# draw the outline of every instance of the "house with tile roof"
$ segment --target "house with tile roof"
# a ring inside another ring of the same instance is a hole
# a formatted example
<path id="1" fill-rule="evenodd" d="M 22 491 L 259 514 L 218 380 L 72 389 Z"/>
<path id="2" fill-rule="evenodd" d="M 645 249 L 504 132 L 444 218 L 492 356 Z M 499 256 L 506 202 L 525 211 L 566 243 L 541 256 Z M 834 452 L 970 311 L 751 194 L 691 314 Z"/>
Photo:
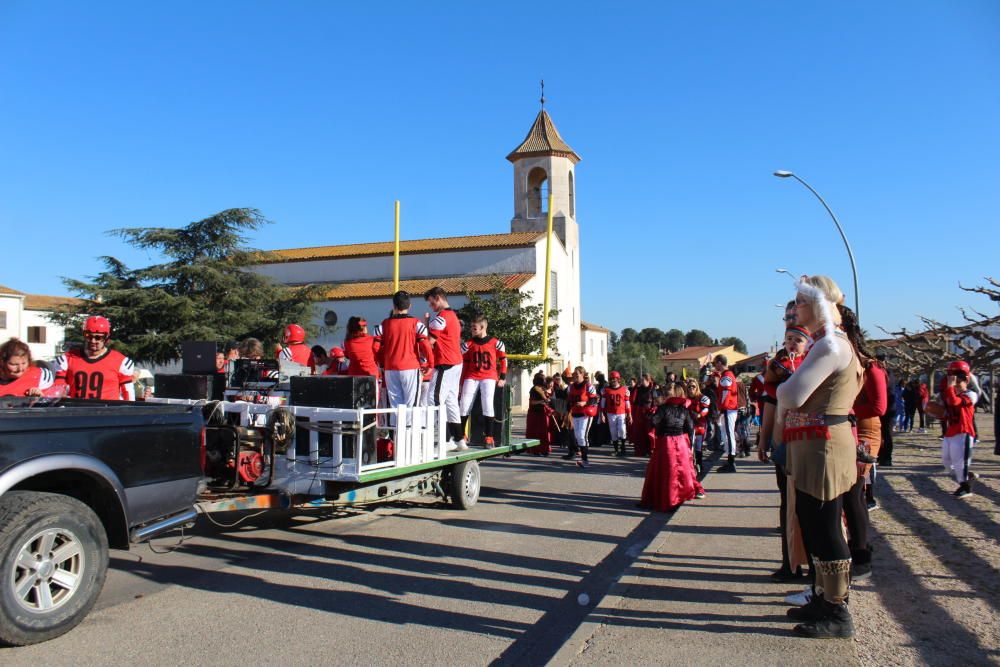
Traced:
<path id="1" fill-rule="evenodd" d="M 660 359 L 664 373 L 674 372 L 679 376 L 685 374 L 690 377 L 698 375 L 701 368 L 705 365 L 710 363 L 719 355 L 725 356 L 730 367 L 747 358 L 747 355 L 736 351 L 732 345 L 714 345 L 712 346 L 690 346 L 673 353 L 663 355 Z"/>
<path id="2" fill-rule="evenodd" d="M 421 296 L 434 285 L 447 290 L 451 307 L 458 309 L 466 303 L 465 292 L 488 294 L 497 276 L 507 287 L 530 294 L 530 302 L 542 304 L 544 293 L 549 192 L 553 200 L 553 242 L 550 271 L 550 307 L 559 310 L 557 351 L 547 372 L 560 371 L 567 366 L 584 365 L 590 372 L 607 372 L 608 329 L 582 321 L 580 290 L 580 233 L 576 218 L 575 169 L 581 158 L 561 137 L 544 107 L 537 115 L 524 140 L 506 156 L 514 171 L 514 211 L 509 232 L 400 241 L 400 288 L 415 296 L 411 313 L 420 317 L 428 310 Z M 393 288 L 393 241 L 385 240 L 368 243 L 280 249 L 266 252 L 253 270 L 288 285 L 314 284 L 324 286 L 317 310 L 318 336 L 310 342 L 328 347 L 341 344 L 347 319 L 353 315 L 363 316 L 371 323 L 381 322 L 390 313 Z M 526 406 L 531 375 L 540 365 L 511 378 L 515 405 Z"/>
<path id="3" fill-rule="evenodd" d="M 48 315 L 60 307 L 77 303 L 82 300 L 75 298 L 28 294 L 0 285 L 0 342 L 16 337 L 27 343 L 35 359 L 50 360 L 62 352 L 65 336 L 64 328 L 48 320 Z"/>

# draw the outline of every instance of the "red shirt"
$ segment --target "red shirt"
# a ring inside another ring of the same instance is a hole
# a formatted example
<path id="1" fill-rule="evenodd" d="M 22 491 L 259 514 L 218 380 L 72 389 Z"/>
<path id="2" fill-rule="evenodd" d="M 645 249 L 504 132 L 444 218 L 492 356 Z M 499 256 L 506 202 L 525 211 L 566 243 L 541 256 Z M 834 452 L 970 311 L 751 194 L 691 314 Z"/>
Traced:
<path id="1" fill-rule="evenodd" d="M 859 419 L 879 417 L 885 414 L 887 407 L 887 378 L 885 370 L 876 362 L 871 362 L 865 369 L 863 386 L 856 399 L 853 407 L 855 415 Z"/>
<path id="2" fill-rule="evenodd" d="M 726 370 L 721 376 L 717 390 L 717 394 L 719 409 L 724 411 L 737 410 L 739 401 L 736 377 L 732 371 Z"/>
<path id="3" fill-rule="evenodd" d="M 975 406 L 978 397 L 974 391 L 967 390 L 959 395 L 957 388 L 946 384 L 941 391 L 941 398 L 947 409 L 948 414 L 946 426 L 945 437 L 949 437 L 962 434 L 976 435 L 974 420 Z"/>
<path id="4" fill-rule="evenodd" d="M 71 350 L 57 358 L 55 362 L 56 378 L 65 381 L 69 386 L 69 397 L 108 400 L 121 400 L 129 396 L 124 386 L 133 382 L 133 364 L 132 360 L 116 350 L 108 349 L 104 354 L 96 359 L 89 359 L 81 350 Z"/>
<path id="5" fill-rule="evenodd" d="M 345 339 L 342 346 L 349 363 L 346 373 L 351 376 L 378 376 L 378 369 L 373 350 L 373 337 L 368 334 Z"/>
<path id="6" fill-rule="evenodd" d="M 614 388 L 609 385 L 604 390 L 601 400 L 601 404 L 605 414 L 625 414 L 629 413 L 631 409 L 628 389 L 623 386 Z"/>
<path id="7" fill-rule="evenodd" d="M 479 339 L 473 339 L 462 345 L 463 359 L 463 379 L 483 380 L 488 379 L 505 379 L 507 368 L 507 363 L 504 343 L 493 337 Z"/>
<path id="8" fill-rule="evenodd" d="M 311 347 L 303 343 L 288 344 L 278 355 L 278 359 L 289 361 L 308 367 L 315 372 L 315 362 Z"/>
<path id="9" fill-rule="evenodd" d="M 597 405 L 598 399 L 594 386 L 585 381 L 581 383 L 570 383 L 568 390 L 568 403 L 570 407 L 570 411 L 573 416 L 595 416 L 598 410 Z M 587 401 L 587 406 L 581 406 L 577 404 L 582 401 Z"/>
<path id="10" fill-rule="evenodd" d="M 461 336 L 462 332 L 461 324 L 454 310 L 447 308 L 439 312 L 428 324 L 429 334 L 435 341 L 433 366 L 454 366 L 463 363 L 463 356 Z"/>
<path id="11" fill-rule="evenodd" d="M 34 366 L 29 366 L 19 378 L 6 380 L 0 378 L 0 396 L 26 396 L 30 389 L 37 388 L 43 391 L 52 387 L 54 380 L 54 374 L 48 370 Z"/>
<path id="12" fill-rule="evenodd" d="M 412 370 L 421 368 L 420 358 L 433 359 L 433 352 L 427 338 L 427 330 L 423 323 L 410 315 L 398 314 L 390 317 L 375 327 L 372 346 L 376 361 L 384 370 Z"/>
<path id="13" fill-rule="evenodd" d="M 711 402 L 709 397 L 705 395 L 701 395 L 697 400 L 689 401 L 688 408 L 695 425 L 695 433 L 704 435 L 706 431 L 707 421 L 709 415 Z"/>

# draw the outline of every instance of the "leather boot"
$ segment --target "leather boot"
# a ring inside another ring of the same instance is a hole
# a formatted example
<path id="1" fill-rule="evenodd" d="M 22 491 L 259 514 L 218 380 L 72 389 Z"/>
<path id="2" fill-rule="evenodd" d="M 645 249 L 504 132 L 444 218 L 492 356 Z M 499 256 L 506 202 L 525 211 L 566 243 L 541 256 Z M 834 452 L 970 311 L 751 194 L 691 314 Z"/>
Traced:
<path id="1" fill-rule="evenodd" d="M 849 638 L 854 636 L 854 629 L 853 620 L 846 602 L 837 604 L 822 600 L 820 604 L 822 616 L 815 620 L 796 625 L 793 629 L 796 633 L 809 638 Z"/>
<path id="2" fill-rule="evenodd" d="M 852 581 L 861 581 L 869 578 L 872 573 L 872 556 L 873 550 L 870 544 L 866 549 L 851 549 L 852 561 L 850 569 L 850 577 Z"/>

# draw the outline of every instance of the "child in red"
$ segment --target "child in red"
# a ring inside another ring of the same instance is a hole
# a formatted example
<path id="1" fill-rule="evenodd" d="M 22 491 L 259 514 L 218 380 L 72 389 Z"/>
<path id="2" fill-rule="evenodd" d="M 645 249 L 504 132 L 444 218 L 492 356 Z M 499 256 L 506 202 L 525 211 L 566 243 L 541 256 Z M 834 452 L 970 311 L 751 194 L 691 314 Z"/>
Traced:
<path id="1" fill-rule="evenodd" d="M 975 407 L 979 395 L 969 387 L 971 371 L 969 364 L 964 361 L 956 361 L 949 364 L 946 379 L 940 396 L 947 410 L 945 435 L 942 441 L 942 458 L 944 466 L 952 473 L 959 486 L 953 494 L 957 498 L 965 498 L 972 495 L 971 482 L 975 478 L 975 474 L 970 472 L 972 451 L 976 438 L 976 433 L 974 421 Z"/>

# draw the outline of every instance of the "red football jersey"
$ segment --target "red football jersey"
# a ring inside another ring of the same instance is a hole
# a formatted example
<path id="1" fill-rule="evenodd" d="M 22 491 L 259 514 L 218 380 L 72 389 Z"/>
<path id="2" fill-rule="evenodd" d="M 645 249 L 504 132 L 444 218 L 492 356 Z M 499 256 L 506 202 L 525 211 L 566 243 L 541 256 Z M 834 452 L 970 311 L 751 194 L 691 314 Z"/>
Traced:
<path id="1" fill-rule="evenodd" d="M 446 365 L 451 366 L 463 363 L 463 356 L 461 336 L 462 332 L 461 324 L 454 310 L 447 308 L 439 312 L 428 324 L 429 334 L 435 341 L 434 350 L 434 366 Z"/>
<path id="2" fill-rule="evenodd" d="M 720 410 L 737 410 L 739 401 L 736 378 L 732 371 L 726 370 L 721 376 L 717 390 L 717 397 Z"/>
<path id="3" fill-rule="evenodd" d="M 376 359 L 384 370 L 413 370 L 421 367 L 420 358 L 433 359 L 433 352 L 427 338 L 427 330 L 423 323 L 410 315 L 393 315 L 375 327 L 372 346 Z"/>
<path id="4" fill-rule="evenodd" d="M 570 411 L 573 416 L 593 416 L 597 415 L 597 403 L 598 401 L 596 391 L 593 385 L 585 381 L 580 383 L 570 383 L 568 390 L 568 403 L 570 407 Z M 578 403 L 586 400 L 587 406 L 579 406 Z"/>
<path id="5" fill-rule="evenodd" d="M 493 337 L 478 339 L 474 338 L 462 345 L 463 359 L 462 378 L 478 380 L 491 379 L 495 380 L 505 379 L 507 368 L 507 362 L 504 343 Z"/>
<path id="6" fill-rule="evenodd" d="M 96 359 L 89 359 L 81 350 L 72 350 L 58 357 L 55 362 L 57 379 L 65 380 L 69 387 L 69 398 L 77 398 L 112 400 L 132 399 L 133 395 L 129 387 L 133 381 L 133 372 L 134 368 L 132 360 L 116 350 L 108 349 L 104 354 Z"/>
<path id="7" fill-rule="evenodd" d="M 373 337 L 368 335 L 364 335 L 345 339 L 342 346 L 346 356 L 350 361 L 347 371 L 347 375 L 356 376 L 378 376 L 378 370 L 373 349 Z"/>
<path id="8" fill-rule="evenodd" d="M 629 393 L 627 387 L 621 386 L 613 389 L 610 385 L 604 388 L 601 404 L 606 414 L 625 414 L 630 412 L 630 408 Z"/>
<path id="9" fill-rule="evenodd" d="M 976 435 L 974 419 L 975 415 L 975 405 L 978 400 L 978 395 L 969 389 L 959 394 L 957 388 L 946 384 L 941 393 L 941 398 L 947 409 L 947 415 L 945 436 L 950 437 L 961 434 Z"/>
<path id="10" fill-rule="evenodd" d="M 7 380 L 0 379 L 0 396 L 25 396 L 30 389 L 37 388 L 43 391 L 52 387 L 54 380 L 54 376 L 52 372 L 46 369 L 33 366 L 29 366 L 19 378 Z"/>
<path id="11" fill-rule="evenodd" d="M 295 343 L 287 346 L 282 349 L 278 356 L 280 360 L 292 361 L 301 365 L 307 366 L 313 371 L 315 371 L 315 362 L 311 347 L 303 343 Z"/>

